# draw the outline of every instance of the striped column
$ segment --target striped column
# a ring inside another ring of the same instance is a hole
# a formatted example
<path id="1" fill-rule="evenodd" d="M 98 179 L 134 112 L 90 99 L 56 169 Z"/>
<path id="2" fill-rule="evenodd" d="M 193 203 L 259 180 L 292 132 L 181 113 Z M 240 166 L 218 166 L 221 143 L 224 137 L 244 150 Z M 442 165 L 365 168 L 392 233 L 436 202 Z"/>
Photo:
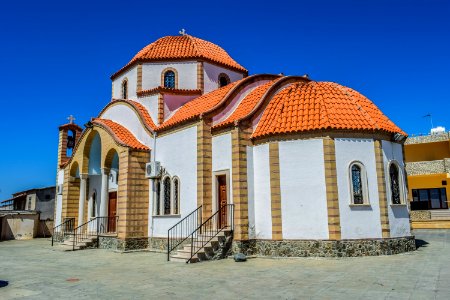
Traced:
<path id="1" fill-rule="evenodd" d="M 340 240 L 341 238 L 340 216 L 339 209 L 338 193 L 337 180 L 336 165 L 335 144 L 333 139 L 329 138 L 324 138 L 323 141 L 324 161 L 325 167 L 326 192 L 327 200 L 328 222 L 329 234 L 329 239 L 334 240 Z"/>
<path id="2" fill-rule="evenodd" d="M 197 127 L 197 206 L 203 205 L 202 210 L 203 220 L 205 220 L 212 215 L 212 144 L 211 125 L 211 121 L 201 120 Z"/>
<path id="3" fill-rule="evenodd" d="M 269 155 L 270 177 L 271 199 L 272 226 L 272 240 L 283 240 L 282 231 L 282 221 L 281 200 L 280 177 L 279 152 L 279 142 L 269 143 Z"/>
<path id="4" fill-rule="evenodd" d="M 382 146 L 381 141 L 375 139 L 374 144 L 376 163 L 377 180 L 379 200 L 380 213 L 380 217 L 382 233 L 382 238 L 390 238 L 390 230 L 388 212 L 388 202 L 386 190 L 385 172 L 384 165 Z"/>

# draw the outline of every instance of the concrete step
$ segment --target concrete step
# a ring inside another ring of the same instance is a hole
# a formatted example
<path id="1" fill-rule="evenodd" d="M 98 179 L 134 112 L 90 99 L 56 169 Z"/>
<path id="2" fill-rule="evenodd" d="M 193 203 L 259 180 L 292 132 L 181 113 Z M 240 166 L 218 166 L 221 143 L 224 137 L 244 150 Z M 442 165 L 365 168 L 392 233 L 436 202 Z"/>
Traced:
<path id="1" fill-rule="evenodd" d="M 181 262 L 186 263 L 186 262 L 190 257 L 190 252 L 188 256 L 183 253 L 184 254 L 180 254 L 176 253 L 176 254 L 170 256 L 170 261 L 179 262 Z M 190 263 L 195 263 L 199 262 L 198 256 L 196 255 L 195 255 L 190 259 Z"/>
<path id="2" fill-rule="evenodd" d="M 450 210 L 430 210 L 430 216 L 432 220 L 450 220 Z"/>

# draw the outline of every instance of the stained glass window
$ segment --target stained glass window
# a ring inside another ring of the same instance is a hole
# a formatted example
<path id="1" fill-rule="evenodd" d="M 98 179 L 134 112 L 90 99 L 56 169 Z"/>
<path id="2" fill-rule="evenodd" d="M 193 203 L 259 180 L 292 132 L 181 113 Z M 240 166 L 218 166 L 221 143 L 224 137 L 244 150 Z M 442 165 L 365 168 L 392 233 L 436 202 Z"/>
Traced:
<path id="1" fill-rule="evenodd" d="M 156 195 L 155 196 L 155 213 L 156 215 L 160 215 L 160 190 L 161 192 L 160 186 L 160 182 L 158 181 L 156 181 L 155 186 L 156 184 L 155 191 Z"/>
<path id="2" fill-rule="evenodd" d="M 356 204 L 364 204 L 363 193 L 362 176 L 361 171 L 361 167 L 355 164 L 354 164 L 351 169 L 352 188 L 353 194 L 353 203 Z"/>
<path id="3" fill-rule="evenodd" d="M 164 214 L 167 215 L 171 214 L 171 182 L 170 177 L 166 177 L 163 182 L 163 186 L 164 190 L 163 189 L 164 205 Z"/>
<path id="4" fill-rule="evenodd" d="M 392 163 L 390 166 L 389 170 L 390 180 L 391 194 L 391 198 L 392 204 L 401 204 L 400 183 L 400 179 L 398 167 L 396 165 Z"/>
<path id="5" fill-rule="evenodd" d="M 175 74 L 174 72 L 169 70 L 170 71 L 165 72 L 164 75 L 164 87 L 169 88 L 175 88 Z"/>
<path id="6" fill-rule="evenodd" d="M 229 84 L 229 80 L 225 75 L 221 75 L 219 78 L 219 87 L 223 87 Z"/>
<path id="7" fill-rule="evenodd" d="M 174 213 L 177 214 L 179 213 L 179 181 L 176 177 L 173 182 L 174 186 L 174 195 L 173 193 L 174 199 Z"/>
<path id="8" fill-rule="evenodd" d="M 122 99 L 127 99 L 128 97 L 127 81 L 128 80 L 124 80 L 122 84 Z"/>

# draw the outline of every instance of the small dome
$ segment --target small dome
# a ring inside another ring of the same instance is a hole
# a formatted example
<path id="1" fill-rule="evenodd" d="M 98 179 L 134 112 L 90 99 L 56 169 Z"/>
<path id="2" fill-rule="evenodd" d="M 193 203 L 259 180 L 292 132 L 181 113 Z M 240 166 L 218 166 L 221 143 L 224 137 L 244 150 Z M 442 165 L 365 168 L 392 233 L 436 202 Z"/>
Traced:
<path id="1" fill-rule="evenodd" d="M 406 136 L 406 134 L 381 112 L 379 108 L 367 98 L 354 90 L 336 83 L 311 81 L 306 83 L 299 82 L 292 84 L 278 92 L 271 100 L 264 112 L 258 125 L 253 134 L 254 138 L 277 134 L 324 130 L 331 129 L 336 130 L 381 131 L 391 133 L 398 133 Z"/>
<path id="2" fill-rule="evenodd" d="M 217 45 L 207 41 L 188 35 L 181 35 L 179 36 L 169 36 L 163 37 L 145 47 L 137 53 L 127 65 L 112 76 L 113 78 L 122 71 L 137 61 L 143 61 L 147 62 L 154 61 L 161 61 L 187 59 L 202 59 L 213 62 L 238 71 L 241 72 L 247 73 L 248 71 L 229 56 L 229 54 L 223 49 Z"/>

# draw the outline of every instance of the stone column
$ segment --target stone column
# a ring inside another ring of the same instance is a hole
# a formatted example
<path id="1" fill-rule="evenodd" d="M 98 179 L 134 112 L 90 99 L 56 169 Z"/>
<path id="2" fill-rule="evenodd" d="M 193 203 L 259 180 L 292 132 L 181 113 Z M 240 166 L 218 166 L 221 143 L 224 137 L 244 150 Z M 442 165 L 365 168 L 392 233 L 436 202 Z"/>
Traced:
<path id="1" fill-rule="evenodd" d="M 109 168 L 102 168 L 101 170 L 102 182 L 100 206 L 99 217 L 107 217 L 108 215 L 108 199 L 109 201 L 108 192 L 108 178 L 110 170 Z"/>
<path id="2" fill-rule="evenodd" d="M 78 226 L 82 225 L 84 222 L 84 216 L 85 204 L 86 196 L 87 180 L 89 175 L 87 174 L 80 174 L 80 186 L 79 203 L 78 222 Z"/>

